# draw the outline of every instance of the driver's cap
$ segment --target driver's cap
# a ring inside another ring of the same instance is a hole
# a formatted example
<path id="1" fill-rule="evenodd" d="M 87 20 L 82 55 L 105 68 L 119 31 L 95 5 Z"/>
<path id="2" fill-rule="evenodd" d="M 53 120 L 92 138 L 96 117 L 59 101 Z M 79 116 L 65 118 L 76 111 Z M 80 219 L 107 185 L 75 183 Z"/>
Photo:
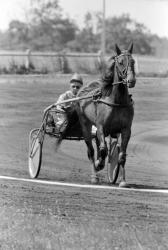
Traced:
<path id="1" fill-rule="evenodd" d="M 81 76 L 77 73 L 74 73 L 70 81 L 70 83 L 77 82 L 81 84 L 82 86 L 83 84 L 83 80 Z"/>

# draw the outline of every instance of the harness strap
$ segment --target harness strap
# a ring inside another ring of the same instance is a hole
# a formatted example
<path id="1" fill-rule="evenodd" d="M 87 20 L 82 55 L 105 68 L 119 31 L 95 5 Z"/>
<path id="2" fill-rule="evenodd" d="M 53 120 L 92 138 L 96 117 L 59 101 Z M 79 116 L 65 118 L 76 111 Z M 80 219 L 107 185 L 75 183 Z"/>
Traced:
<path id="1" fill-rule="evenodd" d="M 111 103 L 106 101 L 102 99 L 96 99 L 98 100 L 93 100 L 98 103 L 102 103 L 112 107 L 116 107 L 123 108 L 129 107 L 134 105 L 134 101 L 132 99 L 131 102 L 128 104 L 123 104 Z"/>

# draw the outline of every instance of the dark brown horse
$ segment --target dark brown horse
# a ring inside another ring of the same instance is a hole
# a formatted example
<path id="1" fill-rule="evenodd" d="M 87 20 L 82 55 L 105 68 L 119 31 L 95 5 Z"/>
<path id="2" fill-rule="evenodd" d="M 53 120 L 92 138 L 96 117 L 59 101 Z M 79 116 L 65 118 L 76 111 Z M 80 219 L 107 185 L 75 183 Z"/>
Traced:
<path id="1" fill-rule="evenodd" d="M 110 63 L 100 81 L 96 81 L 91 83 L 87 86 L 80 90 L 78 96 L 90 95 L 91 92 L 96 93 L 99 88 L 100 92 L 99 98 L 81 100 L 78 105 L 78 114 L 88 152 L 88 158 L 90 159 L 92 167 L 92 172 L 91 179 L 92 183 L 97 183 L 98 179 L 97 172 L 104 168 L 106 156 L 107 156 L 107 144 L 105 138 L 109 136 L 113 137 L 117 133 L 121 134 L 121 151 L 120 151 L 118 164 L 120 164 L 122 171 L 122 175 L 120 185 L 124 187 L 126 186 L 125 172 L 126 152 L 131 133 L 131 129 L 134 113 L 133 102 L 129 94 L 128 89 L 134 87 L 136 82 L 134 67 L 134 60 L 132 56 L 133 44 L 131 43 L 128 49 L 123 51 L 116 45 L 115 46 L 116 55 L 111 58 Z M 97 127 L 98 159 L 95 161 L 94 152 L 92 141 L 91 128 L 93 124 Z"/>

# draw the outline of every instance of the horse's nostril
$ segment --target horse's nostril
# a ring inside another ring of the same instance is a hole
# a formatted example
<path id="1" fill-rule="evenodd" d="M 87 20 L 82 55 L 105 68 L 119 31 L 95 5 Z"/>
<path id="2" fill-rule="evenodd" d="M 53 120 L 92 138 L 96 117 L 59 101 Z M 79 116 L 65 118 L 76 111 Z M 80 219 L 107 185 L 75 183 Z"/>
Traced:
<path id="1" fill-rule="evenodd" d="M 135 84 L 136 83 L 136 79 L 131 79 L 133 80 L 128 79 L 127 81 L 128 83 L 132 83 Z"/>

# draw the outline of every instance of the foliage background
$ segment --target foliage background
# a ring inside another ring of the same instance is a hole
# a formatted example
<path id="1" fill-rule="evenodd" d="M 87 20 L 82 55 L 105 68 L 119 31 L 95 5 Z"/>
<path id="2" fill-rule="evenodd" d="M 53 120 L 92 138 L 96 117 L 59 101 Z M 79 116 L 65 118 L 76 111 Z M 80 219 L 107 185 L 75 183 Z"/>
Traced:
<path id="1" fill-rule="evenodd" d="M 27 18 L 27 22 L 22 22 L 16 19 L 11 21 L 8 29 L 4 32 L 0 31 L 0 46 L 2 50 L 23 50 L 30 49 L 34 51 L 51 51 L 58 52 L 63 50 L 67 52 L 98 52 L 101 47 L 102 19 L 102 13 L 86 13 L 84 23 L 84 27 L 80 28 L 76 22 L 68 17 L 65 17 L 64 12 L 60 7 L 58 0 L 33 0 L 30 10 L 29 8 L 26 14 Z M 112 53 L 115 43 L 117 43 L 122 47 L 127 47 L 131 40 L 134 42 L 134 53 L 142 55 L 154 55 L 160 57 L 168 57 L 168 40 L 165 38 L 161 38 L 153 34 L 142 24 L 132 20 L 128 14 L 124 14 L 119 17 L 114 16 L 106 19 L 106 53 Z"/>

